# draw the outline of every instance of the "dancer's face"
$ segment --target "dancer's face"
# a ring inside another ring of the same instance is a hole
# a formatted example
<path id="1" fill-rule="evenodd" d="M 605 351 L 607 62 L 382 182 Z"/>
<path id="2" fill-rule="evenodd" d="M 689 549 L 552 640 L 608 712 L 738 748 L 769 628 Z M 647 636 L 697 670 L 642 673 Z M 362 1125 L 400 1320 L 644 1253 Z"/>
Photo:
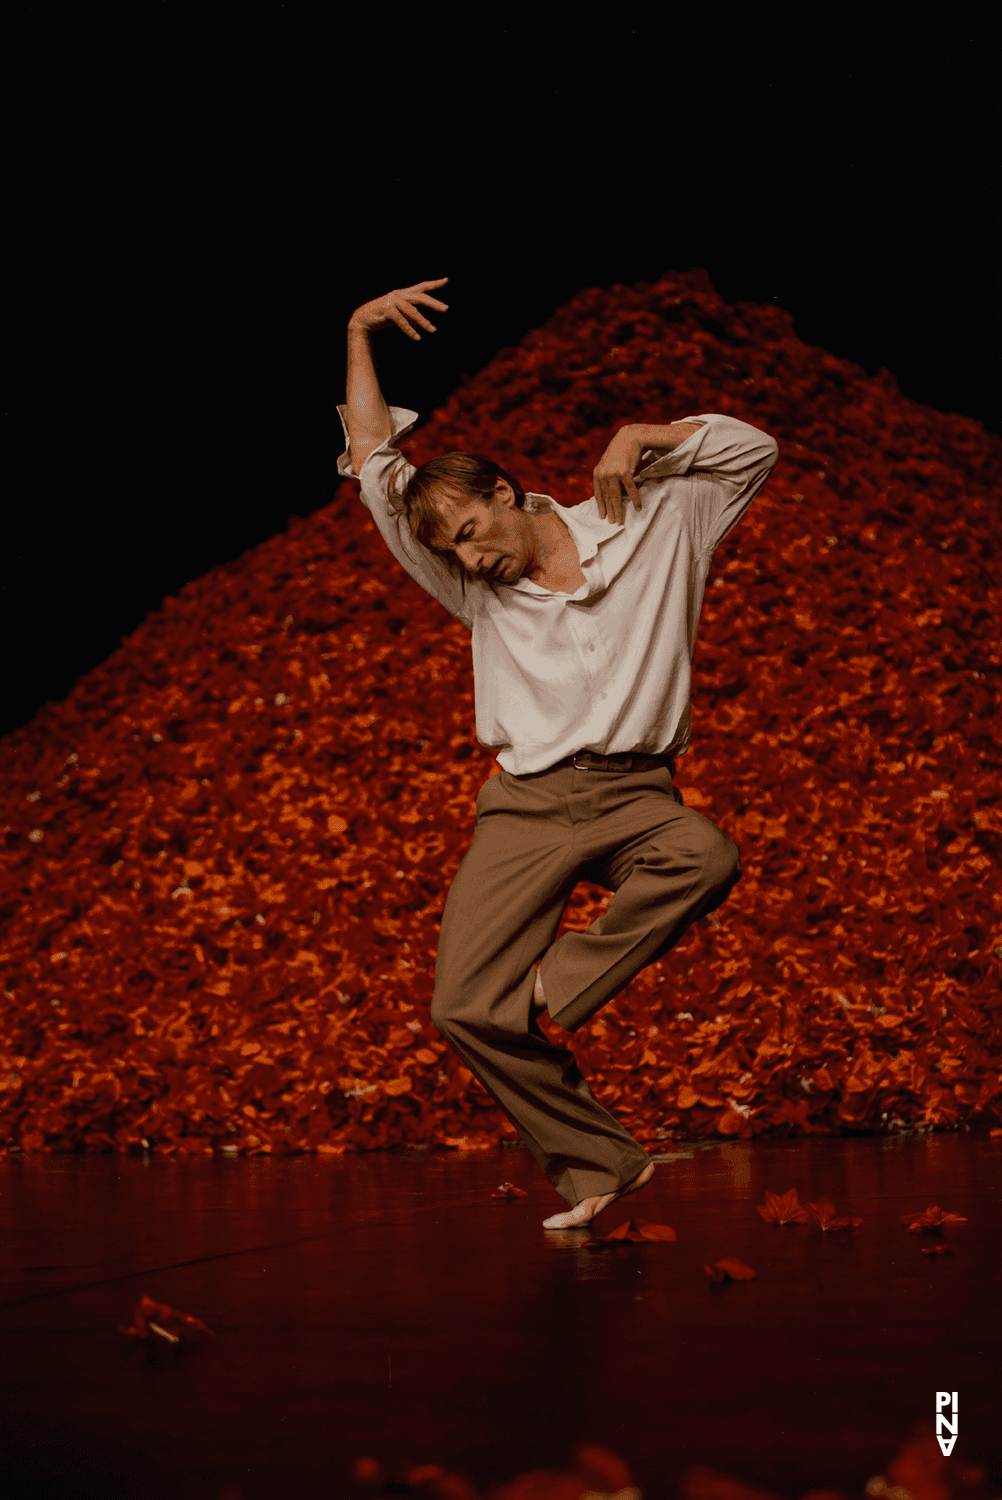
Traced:
<path id="1" fill-rule="evenodd" d="M 437 550 L 451 551 L 472 576 L 512 584 L 526 572 L 531 560 L 534 536 L 529 519 L 517 505 L 514 491 L 507 482 L 499 480 L 492 503 L 487 505 L 455 495 L 444 495 L 439 498 L 437 506 L 441 519 Z"/>

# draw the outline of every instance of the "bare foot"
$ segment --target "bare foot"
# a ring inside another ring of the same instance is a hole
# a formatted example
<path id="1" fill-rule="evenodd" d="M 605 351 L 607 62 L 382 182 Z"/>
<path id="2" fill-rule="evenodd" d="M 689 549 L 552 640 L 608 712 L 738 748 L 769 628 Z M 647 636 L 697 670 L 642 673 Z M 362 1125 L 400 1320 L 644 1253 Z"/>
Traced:
<path id="1" fill-rule="evenodd" d="M 593 1196 L 582 1200 L 571 1210 L 552 1216 L 543 1222 L 543 1227 L 549 1229 L 564 1229 L 586 1227 L 602 1211 L 620 1198 L 645 1186 L 654 1175 L 654 1162 L 649 1162 L 647 1166 L 629 1183 L 615 1192 L 599 1196 Z"/>

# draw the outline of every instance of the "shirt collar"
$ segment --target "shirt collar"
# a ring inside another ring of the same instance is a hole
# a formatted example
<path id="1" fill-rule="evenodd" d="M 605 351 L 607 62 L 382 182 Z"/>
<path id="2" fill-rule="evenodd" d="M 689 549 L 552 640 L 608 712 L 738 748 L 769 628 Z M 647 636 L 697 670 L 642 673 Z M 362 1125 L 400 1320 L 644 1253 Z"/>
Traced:
<path id="1" fill-rule="evenodd" d="M 579 560 L 582 565 L 596 560 L 599 544 L 625 530 L 624 525 L 599 518 L 594 498 L 573 507 L 558 506 L 549 496 L 526 491 L 524 508 L 531 513 L 544 512 L 552 508 L 567 526 L 578 552 Z M 528 591 L 545 593 L 549 592 L 524 576 L 513 586 Z M 602 580 L 586 573 L 585 594 L 589 595 Z"/>

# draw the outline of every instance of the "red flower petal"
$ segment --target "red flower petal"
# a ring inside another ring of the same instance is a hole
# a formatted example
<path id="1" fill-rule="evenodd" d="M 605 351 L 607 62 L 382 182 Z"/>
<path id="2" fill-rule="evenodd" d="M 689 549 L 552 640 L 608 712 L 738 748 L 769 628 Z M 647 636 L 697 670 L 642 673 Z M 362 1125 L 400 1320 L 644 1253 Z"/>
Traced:
<path id="1" fill-rule="evenodd" d="M 924 1213 L 916 1215 L 907 1215 L 901 1216 L 901 1222 L 908 1226 L 908 1231 L 914 1233 L 937 1233 L 944 1224 L 968 1222 L 966 1218 L 943 1210 L 937 1205 L 929 1205 Z"/>
<path id="2" fill-rule="evenodd" d="M 204 1322 L 190 1314 L 184 1313 L 144 1295 L 135 1309 L 132 1327 L 119 1329 L 130 1336 L 173 1344 L 184 1342 L 200 1342 L 215 1336 L 213 1332 Z"/>
<path id="3" fill-rule="evenodd" d="M 757 1273 L 737 1257 L 724 1257 L 705 1265 L 704 1269 L 711 1279 L 717 1282 L 728 1280 L 746 1280 L 755 1279 Z"/>
<path id="4" fill-rule="evenodd" d="M 671 1242 L 677 1239 L 676 1233 L 670 1226 L 653 1223 L 639 1219 L 634 1221 L 635 1228 L 631 1237 L 652 1241 L 658 1241 Z"/>
<path id="5" fill-rule="evenodd" d="M 815 1203 L 807 1203 L 806 1207 L 814 1214 L 823 1230 L 839 1230 L 857 1227 L 862 1223 L 862 1219 L 858 1217 L 849 1215 L 836 1216 L 833 1203 L 829 1200 L 822 1197 Z"/>
<path id="6" fill-rule="evenodd" d="M 604 1236 L 595 1236 L 581 1243 L 587 1246 L 604 1246 L 628 1241 L 637 1242 L 668 1242 L 676 1240 L 676 1233 L 670 1226 L 656 1224 L 640 1219 L 630 1219 L 622 1222 Z"/>
<path id="7" fill-rule="evenodd" d="M 500 1185 L 497 1191 L 491 1194 L 491 1198 L 500 1198 L 511 1199 L 529 1196 L 526 1191 L 509 1182 L 505 1182 Z"/>
<path id="8" fill-rule="evenodd" d="M 792 1188 L 782 1197 L 767 1191 L 765 1195 L 766 1200 L 765 1204 L 757 1206 L 758 1212 L 765 1221 L 780 1225 L 788 1223 L 806 1223 L 808 1219 L 807 1211 L 801 1206 L 796 1189 Z"/>

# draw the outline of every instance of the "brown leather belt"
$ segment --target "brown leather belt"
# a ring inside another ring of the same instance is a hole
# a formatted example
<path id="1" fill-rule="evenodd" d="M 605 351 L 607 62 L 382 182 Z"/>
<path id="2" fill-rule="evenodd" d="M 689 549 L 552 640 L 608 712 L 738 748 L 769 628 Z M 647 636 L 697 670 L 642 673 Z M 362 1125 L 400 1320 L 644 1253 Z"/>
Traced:
<path id="1" fill-rule="evenodd" d="M 647 771 L 663 768 L 668 768 L 673 778 L 675 773 L 675 759 L 667 755 L 652 755 L 638 752 L 620 753 L 604 756 L 588 751 L 580 751 L 557 763 L 552 769 L 572 766 L 576 769 L 594 771 L 622 772 L 627 771 Z"/>

